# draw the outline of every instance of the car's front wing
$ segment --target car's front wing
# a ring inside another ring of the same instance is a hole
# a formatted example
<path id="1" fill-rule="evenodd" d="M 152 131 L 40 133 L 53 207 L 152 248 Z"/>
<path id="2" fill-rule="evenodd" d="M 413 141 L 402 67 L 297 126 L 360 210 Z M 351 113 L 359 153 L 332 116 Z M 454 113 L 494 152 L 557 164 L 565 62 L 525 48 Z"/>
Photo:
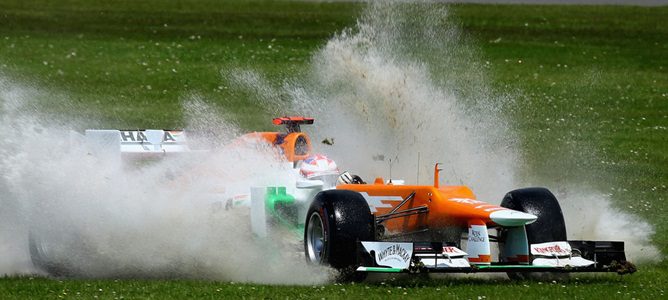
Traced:
<path id="1" fill-rule="evenodd" d="M 358 250 L 359 272 L 406 273 L 442 273 L 515 272 L 616 272 L 620 274 L 632 273 L 636 271 L 635 266 L 626 260 L 623 242 L 589 241 L 570 241 L 546 243 L 544 248 L 551 249 L 557 248 L 559 251 L 549 251 L 545 254 L 532 251 L 540 245 L 532 245 L 531 262 L 520 263 L 506 262 L 493 262 L 489 264 L 479 264 L 469 263 L 467 254 L 455 246 L 445 245 L 439 242 L 371 242 L 365 241 L 359 243 Z"/>

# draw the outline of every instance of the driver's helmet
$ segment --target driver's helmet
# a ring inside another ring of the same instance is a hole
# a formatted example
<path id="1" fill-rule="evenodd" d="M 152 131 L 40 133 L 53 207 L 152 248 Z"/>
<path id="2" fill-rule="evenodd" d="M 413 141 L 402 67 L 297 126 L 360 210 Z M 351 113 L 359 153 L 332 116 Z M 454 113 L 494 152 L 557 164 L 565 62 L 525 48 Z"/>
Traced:
<path id="1" fill-rule="evenodd" d="M 339 172 L 338 168 L 335 162 L 324 155 L 320 154 L 315 154 L 308 157 L 301 162 L 299 173 L 304 177 L 310 180 L 321 180 L 326 183 L 335 183 L 338 176 Z"/>

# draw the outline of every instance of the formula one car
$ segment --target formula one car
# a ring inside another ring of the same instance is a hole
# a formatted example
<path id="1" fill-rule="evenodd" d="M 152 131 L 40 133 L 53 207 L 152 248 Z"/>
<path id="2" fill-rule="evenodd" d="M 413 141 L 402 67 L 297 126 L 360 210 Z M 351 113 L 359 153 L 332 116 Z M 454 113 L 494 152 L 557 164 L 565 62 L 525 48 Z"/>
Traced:
<path id="1" fill-rule="evenodd" d="M 467 186 L 439 186 L 437 163 L 432 186 L 386 184 L 380 177 L 372 184 L 344 184 L 317 194 L 308 211 L 304 237 L 304 247 L 307 260 L 314 263 L 327 264 L 342 271 L 348 279 L 363 278 L 368 272 L 446 273 L 505 272 L 512 278 L 544 278 L 546 273 L 591 272 L 617 272 L 621 274 L 635 272 L 635 267 L 626 260 L 623 241 L 599 241 L 567 240 L 565 223 L 558 201 L 550 191 L 544 188 L 528 188 L 515 190 L 506 194 L 500 206 L 479 201 Z M 498 256 L 492 252 L 492 245 L 498 245 Z"/>
<path id="2" fill-rule="evenodd" d="M 231 145 L 253 141 L 263 143 L 274 148 L 292 168 L 295 180 L 285 186 L 255 186 L 242 193 L 221 195 L 221 205 L 228 209 L 249 207 L 252 231 L 260 238 L 272 236 L 274 227 L 286 228 L 302 241 L 307 262 L 328 265 L 340 271 L 342 280 L 361 280 L 369 273 L 454 273 L 505 272 L 512 278 L 543 278 L 546 274 L 561 277 L 571 272 L 603 272 L 634 273 L 636 268 L 625 258 L 623 241 L 599 241 L 567 240 L 566 227 L 561 209 L 555 196 L 546 188 L 528 188 L 515 190 L 506 194 L 499 206 L 478 200 L 467 186 L 440 186 L 438 163 L 434 169 L 434 185 L 404 185 L 403 181 L 378 178 L 368 185 L 360 177 L 340 172 L 335 162 L 321 154 L 312 154 L 311 139 L 299 126 L 315 123 L 312 118 L 284 117 L 273 119 L 273 124 L 285 126 L 286 132 L 253 132 L 233 141 Z M 114 152 L 135 155 L 191 151 L 185 143 L 185 135 L 182 131 L 141 130 L 137 131 L 86 131 L 90 144 L 101 149 L 108 148 L 110 140 Z M 60 266 L 48 261 L 48 250 L 38 237 L 30 237 L 31 256 L 36 266 L 52 274 L 58 274 Z"/>
<path id="3" fill-rule="evenodd" d="M 331 266 L 341 271 L 343 280 L 362 279 L 370 272 L 393 273 L 451 273 L 506 272 L 510 278 L 543 278 L 550 274 L 552 278 L 563 278 L 568 272 L 617 272 L 621 274 L 636 272 L 635 266 L 626 260 L 623 241 L 601 241 L 567 240 L 566 228 L 561 208 L 555 196 L 546 188 L 528 188 L 513 190 L 506 194 L 499 206 L 477 200 L 473 192 L 467 186 L 439 186 L 439 164 L 435 164 L 433 185 L 403 185 L 403 181 L 378 178 L 370 184 L 345 172 L 338 177 L 338 185 L 326 184 L 317 178 L 308 178 L 297 182 L 297 188 L 285 187 L 254 188 L 251 194 L 251 214 L 254 231 L 262 235 L 267 235 L 266 220 L 274 218 L 299 230 L 303 229 L 304 250 L 307 261 Z M 293 128 L 303 121 L 298 118 L 282 118 L 280 122 Z M 331 164 L 319 163 L 330 176 L 332 171 Z M 309 165 L 295 160 L 295 165 Z M 285 213 L 292 207 L 293 214 Z"/>

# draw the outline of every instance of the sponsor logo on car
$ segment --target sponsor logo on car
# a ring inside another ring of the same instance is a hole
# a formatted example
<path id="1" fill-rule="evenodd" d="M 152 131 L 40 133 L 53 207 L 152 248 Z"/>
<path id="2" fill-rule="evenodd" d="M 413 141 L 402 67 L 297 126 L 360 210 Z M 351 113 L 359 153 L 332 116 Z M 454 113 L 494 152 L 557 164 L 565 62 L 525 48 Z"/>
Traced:
<path id="1" fill-rule="evenodd" d="M 406 249 L 404 249 L 401 245 L 397 244 L 393 244 L 377 254 L 377 258 L 379 262 L 385 262 L 393 260 L 400 262 L 406 263 L 410 260 L 411 256 Z"/>
<path id="2" fill-rule="evenodd" d="M 470 231 L 470 235 L 468 239 L 469 242 L 478 242 L 482 243 L 487 242 L 487 235 L 482 233 L 479 229 L 478 231 L 477 228 L 472 228 Z"/>
<path id="3" fill-rule="evenodd" d="M 547 242 L 549 243 L 533 244 L 531 246 L 531 252 L 533 255 L 548 256 L 567 256 L 571 254 L 571 249 L 570 245 L 566 242 Z"/>
<path id="4" fill-rule="evenodd" d="M 378 212 L 378 208 L 390 208 L 394 206 L 383 202 L 384 201 L 401 201 L 404 199 L 400 196 L 372 196 L 365 192 L 359 193 L 364 197 L 368 204 L 372 213 Z"/>
<path id="5" fill-rule="evenodd" d="M 477 200 L 466 198 L 450 198 L 449 200 L 453 202 L 468 204 L 477 204 L 482 203 L 484 204 L 485 202 Z"/>
<path id="6" fill-rule="evenodd" d="M 413 253 L 413 243 L 381 242 L 362 242 L 363 246 L 368 253 L 373 253 L 376 263 L 380 266 L 403 269 L 405 269 L 409 267 Z"/>
<path id="7" fill-rule="evenodd" d="M 121 130 L 120 134 L 122 142 L 149 142 L 145 135 L 143 131 L 134 130 Z M 164 136 L 162 142 L 176 142 L 176 139 L 173 134 L 169 131 L 164 131 Z"/>
<path id="8" fill-rule="evenodd" d="M 468 254 L 456 247 L 450 246 L 444 246 L 443 249 L 443 253 L 447 254 L 449 256 L 463 256 Z"/>

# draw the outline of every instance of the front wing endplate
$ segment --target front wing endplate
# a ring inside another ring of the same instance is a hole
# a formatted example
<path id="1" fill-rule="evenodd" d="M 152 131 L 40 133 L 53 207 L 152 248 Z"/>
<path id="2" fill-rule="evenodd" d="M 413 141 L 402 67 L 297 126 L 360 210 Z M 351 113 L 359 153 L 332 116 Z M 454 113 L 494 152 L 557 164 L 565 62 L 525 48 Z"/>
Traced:
<path id="1" fill-rule="evenodd" d="M 554 252 L 554 259 L 543 256 L 533 255 L 533 264 L 524 264 L 497 262 L 482 265 L 469 263 L 467 259 L 467 253 L 454 246 L 446 245 L 440 242 L 375 242 L 365 241 L 358 244 L 358 260 L 360 264 L 356 271 L 363 272 L 400 273 L 457 273 L 530 272 L 615 272 L 623 274 L 636 272 L 635 266 L 625 259 L 622 242 L 572 241 L 554 243 L 560 247 L 569 251 L 568 257 L 556 257 L 562 253 Z M 579 246 L 584 244 L 590 247 L 585 251 L 580 251 Z M 596 259 L 598 254 L 606 259 Z M 396 263 L 387 263 L 391 259 Z"/>

